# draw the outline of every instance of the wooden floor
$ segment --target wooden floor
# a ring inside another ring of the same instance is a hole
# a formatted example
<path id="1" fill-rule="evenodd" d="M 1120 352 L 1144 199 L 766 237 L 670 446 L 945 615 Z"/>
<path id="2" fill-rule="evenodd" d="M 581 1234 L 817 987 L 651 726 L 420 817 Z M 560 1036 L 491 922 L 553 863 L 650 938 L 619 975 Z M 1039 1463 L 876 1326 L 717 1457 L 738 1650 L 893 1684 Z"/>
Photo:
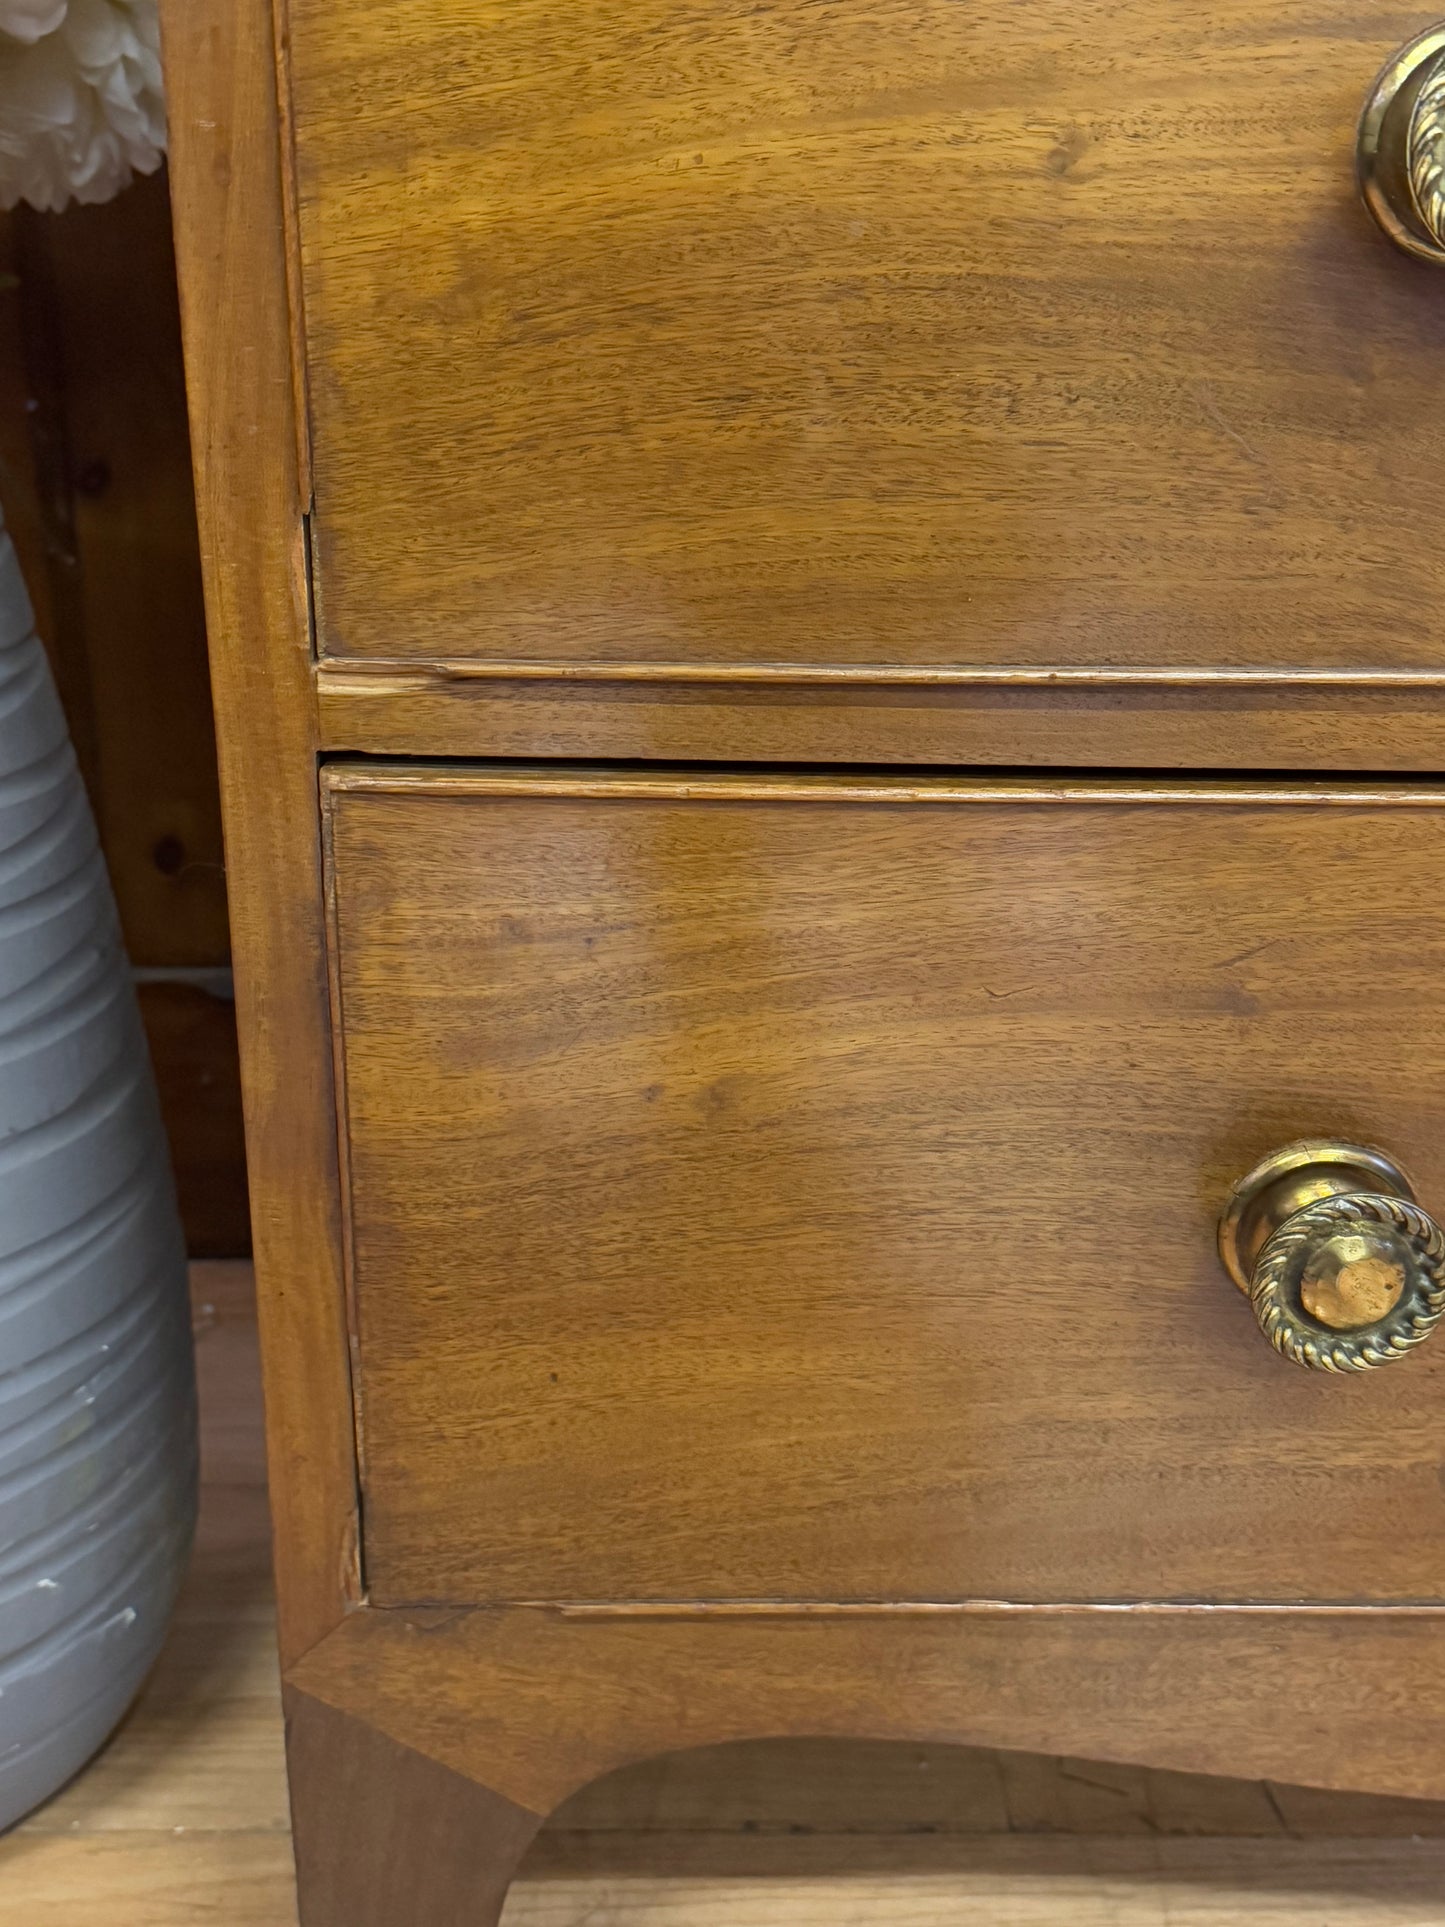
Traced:
<path id="1" fill-rule="evenodd" d="M 1445 1807 L 962 1749 L 793 1743 L 716 1749 L 634 1769 L 586 1790 L 554 1819 L 507 1906 L 510 1927 L 1011 1927 L 1445 1927 Z M 198 1554 L 167 1653 L 136 1710 L 108 1749 L 67 1790 L 0 1843 L 0 1924 L 31 1927 L 295 1927 L 267 1548 L 254 1326 L 246 1268 L 205 1264 L 194 1275 L 203 1406 L 205 1489 Z"/>

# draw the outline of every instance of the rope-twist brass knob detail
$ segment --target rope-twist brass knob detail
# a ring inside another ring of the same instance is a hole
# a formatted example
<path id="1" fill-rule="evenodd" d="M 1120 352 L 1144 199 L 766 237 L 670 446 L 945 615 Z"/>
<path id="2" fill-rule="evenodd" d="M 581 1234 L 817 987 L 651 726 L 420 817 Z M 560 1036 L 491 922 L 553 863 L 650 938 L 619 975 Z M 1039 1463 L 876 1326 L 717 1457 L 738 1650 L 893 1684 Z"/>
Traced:
<path id="1" fill-rule="evenodd" d="M 1249 1295 L 1261 1329 L 1281 1355 L 1311 1370 L 1357 1371 L 1391 1362 L 1426 1339 L 1445 1314 L 1445 1233 L 1422 1209 L 1404 1200 L 1360 1192 L 1329 1198 L 1299 1210 L 1268 1240 L 1255 1267 Z"/>
<path id="2" fill-rule="evenodd" d="M 1229 1272 L 1249 1297 L 1261 1330 L 1280 1354 L 1306 1369 L 1336 1373 L 1362 1371 L 1393 1362 L 1417 1347 L 1445 1317 L 1445 1232 L 1415 1200 L 1411 1185 L 1391 1158 L 1367 1147 L 1330 1141 L 1306 1141 L 1270 1155 L 1237 1185 L 1220 1223 L 1220 1251 Z"/>
<path id="3" fill-rule="evenodd" d="M 1423 220 L 1437 242 L 1445 246 L 1445 52 L 1432 60 L 1416 100 L 1409 136 L 1409 160 L 1412 191 Z"/>
<path id="4" fill-rule="evenodd" d="M 1380 73 L 1367 99 L 1357 138 L 1357 163 L 1362 194 L 1377 222 L 1396 244 L 1421 259 L 1445 264 L 1445 28 L 1444 24 L 1418 36 L 1398 52 Z"/>

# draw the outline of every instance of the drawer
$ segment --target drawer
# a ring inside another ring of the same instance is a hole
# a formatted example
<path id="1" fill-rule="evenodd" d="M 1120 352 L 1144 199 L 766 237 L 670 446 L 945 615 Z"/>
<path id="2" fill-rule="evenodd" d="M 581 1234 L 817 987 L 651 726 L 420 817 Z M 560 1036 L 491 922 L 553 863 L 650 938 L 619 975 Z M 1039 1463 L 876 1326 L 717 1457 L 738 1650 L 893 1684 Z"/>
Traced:
<path id="1" fill-rule="evenodd" d="M 574 1599 L 1415 1601 L 1443 1596 L 1445 1338 L 1360 1375 L 1303 1371 L 1271 1350 L 1216 1255 L 1216 1220 L 1235 1179 L 1276 1145 L 1346 1136 L 1396 1153 L 1427 1203 L 1443 1199 L 1445 789 L 1210 788 L 343 765 L 326 770 L 337 1020 L 345 1115 L 366 1582 L 375 1603 Z"/>
<path id="2" fill-rule="evenodd" d="M 1434 671 L 1444 579 L 1436 529 L 1445 319 L 1438 273 L 1392 249 L 1360 205 L 1354 182 L 1356 125 L 1372 77 L 1397 43 L 1434 13 L 1289 0 L 1030 0 L 698 0 L 476 0 L 287 0 L 299 275 L 315 492 L 311 531 L 319 643 L 329 658 L 661 675 L 679 666 L 731 676 L 1022 666 Z"/>

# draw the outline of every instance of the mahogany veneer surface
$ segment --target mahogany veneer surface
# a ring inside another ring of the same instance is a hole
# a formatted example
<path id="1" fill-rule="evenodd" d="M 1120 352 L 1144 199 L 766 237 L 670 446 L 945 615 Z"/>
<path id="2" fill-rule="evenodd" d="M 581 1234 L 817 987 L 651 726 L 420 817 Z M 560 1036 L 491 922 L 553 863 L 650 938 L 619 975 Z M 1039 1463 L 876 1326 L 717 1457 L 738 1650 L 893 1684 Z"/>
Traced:
<path id="1" fill-rule="evenodd" d="M 1224 0 L 1191 9 L 1166 0 L 768 0 L 351 0 L 288 0 L 289 70 L 311 434 L 320 647 L 336 657 L 583 663 L 1171 664 L 1437 667 L 1439 382 L 1445 312 L 1428 269 L 1393 252 L 1355 202 L 1354 127 L 1370 79 L 1395 45 L 1435 17 L 1428 8 Z"/>
<path id="2" fill-rule="evenodd" d="M 1445 1350 L 1352 1379 L 1305 1373 L 1275 1357 L 1214 1252 L 1214 1219 L 1232 1178 L 1272 1145 L 1331 1129 L 1392 1145 L 1429 1195 L 1445 1190 L 1438 1130 L 1445 933 L 1418 876 L 1445 858 L 1445 795 L 1208 798 L 921 782 L 381 771 L 356 766 L 329 775 L 339 1028 L 348 1135 L 367 1583 L 372 1603 L 563 1598 L 1418 1600 L 1438 1596 L 1445 1557 L 1439 1430 Z"/>

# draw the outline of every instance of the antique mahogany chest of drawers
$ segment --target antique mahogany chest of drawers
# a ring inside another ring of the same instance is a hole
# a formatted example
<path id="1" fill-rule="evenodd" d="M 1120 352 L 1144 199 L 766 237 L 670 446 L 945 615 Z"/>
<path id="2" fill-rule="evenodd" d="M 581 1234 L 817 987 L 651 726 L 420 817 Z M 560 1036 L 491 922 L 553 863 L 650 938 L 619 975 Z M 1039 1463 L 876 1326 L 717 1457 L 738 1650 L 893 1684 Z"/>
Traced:
<path id="1" fill-rule="evenodd" d="M 577 1784 L 625 1760 L 708 1740 L 809 1733 L 956 1739 L 1413 1794 L 1445 1784 L 1445 1243 L 1428 1211 L 1445 1207 L 1445 646 L 1440 545 L 1445 343 L 1445 38 L 1421 9 L 1309 0 L 285 0 L 169 0 L 174 189 L 232 872 L 295 1808 L 305 1927 L 470 1927 L 491 1917 L 538 1821 Z"/>

